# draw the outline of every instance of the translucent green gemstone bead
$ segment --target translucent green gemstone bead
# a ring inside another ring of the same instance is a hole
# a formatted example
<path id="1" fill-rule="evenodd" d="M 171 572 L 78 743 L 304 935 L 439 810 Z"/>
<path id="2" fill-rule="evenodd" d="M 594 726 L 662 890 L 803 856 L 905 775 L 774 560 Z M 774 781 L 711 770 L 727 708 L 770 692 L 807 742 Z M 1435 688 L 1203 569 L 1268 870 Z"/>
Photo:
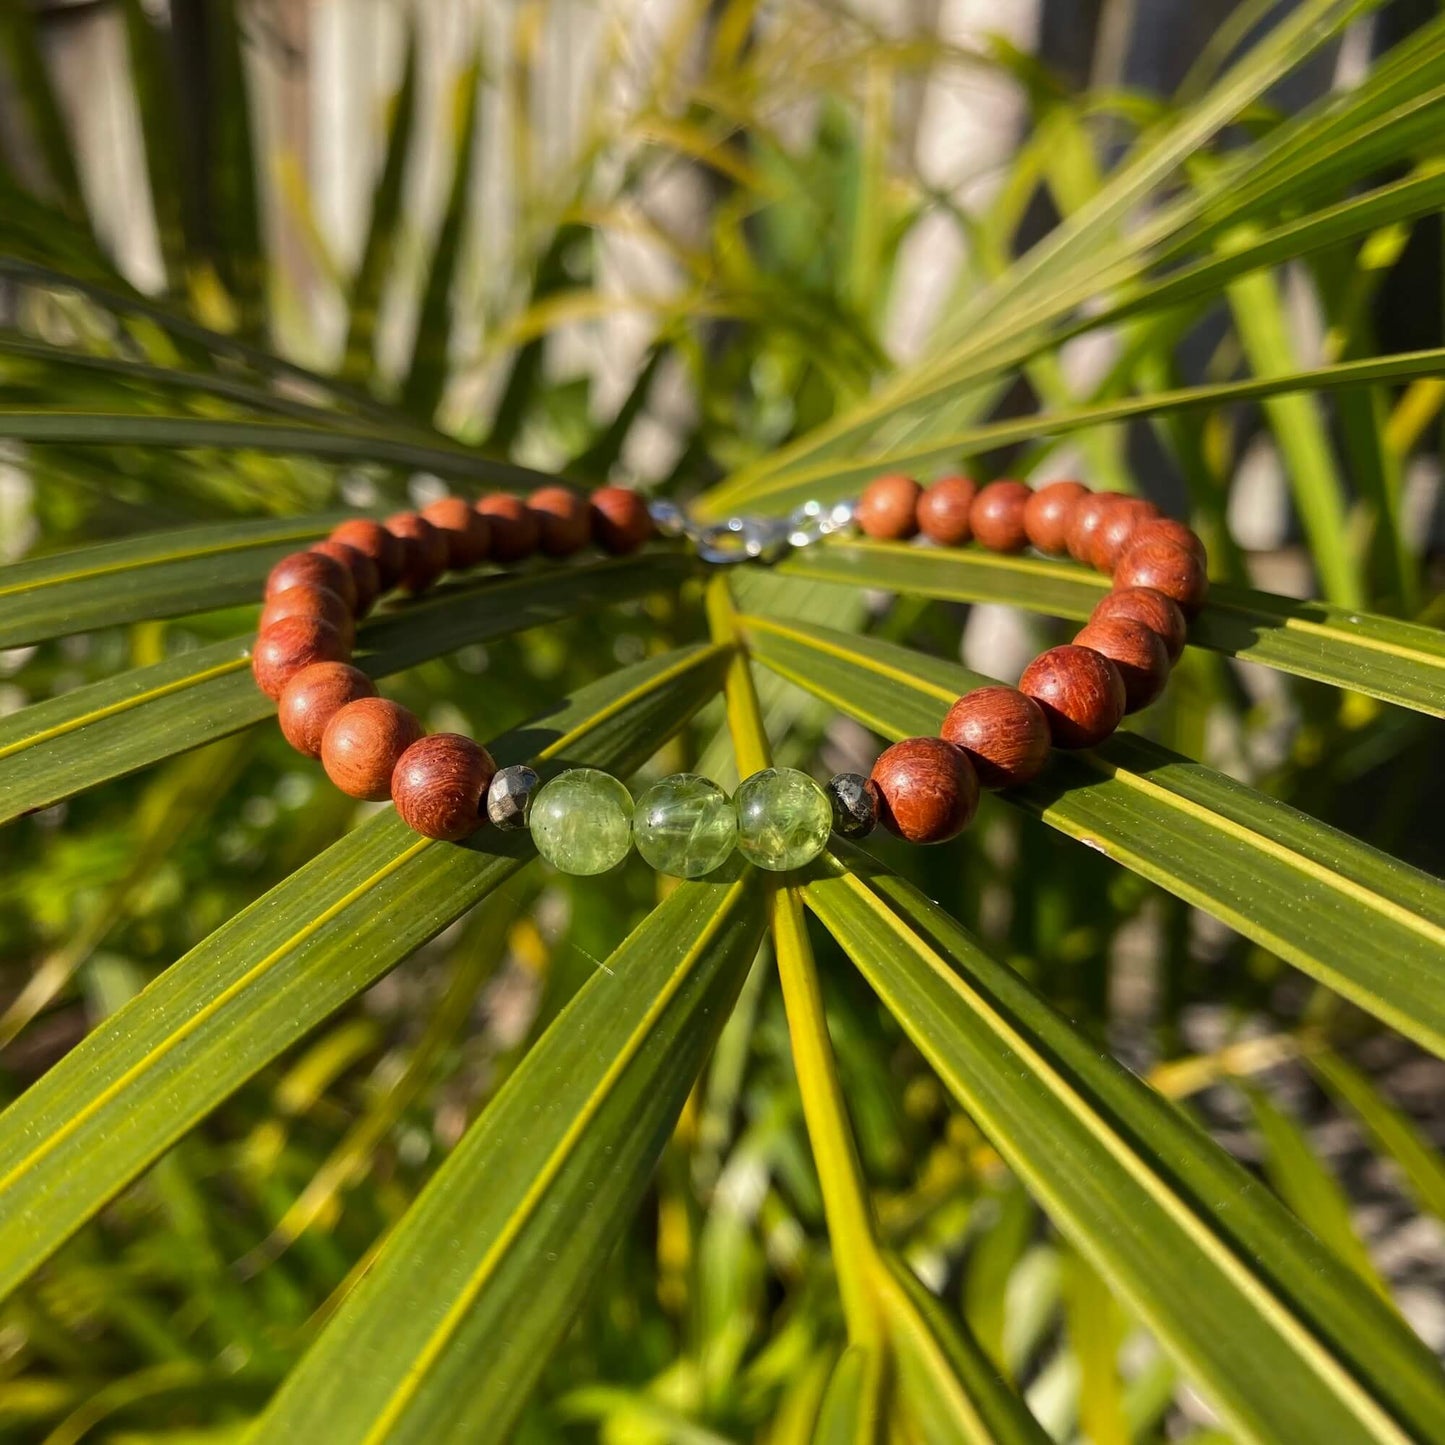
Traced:
<path id="1" fill-rule="evenodd" d="M 542 786 L 534 796 L 528 823 L 539 854 L 560 871 L 574 875 L 592 875 L 605 872 L 625 860 L 630 847 L 633 809 L 632 797 L 619 780 L 597 770 L 582 768 L 565 771 Z"/>
<path id="2" fill-rule="evenodd" d="M 648 788 L 638 800 L 632 822 L 637 850 L 648 864 L 661 873 L 687 878 L 701 877 L 721 865 L 731 853 L 737 839 L 737 815 L 732 802 L 721 788 L 706 778 L 684 773 L 666 777 Z"/>
<path id="3" fill-rule="evenodd" d="M 794 769 L 769 769 L 750 776 L 740 785 L 735 800 L 738 817 L 738 847 L 750 861 L 767 870 L 785 871 L 801 867 L 816 858 L 827 844 L 832 824 L 831 806 L 823 788 L 807 775 Z"/>

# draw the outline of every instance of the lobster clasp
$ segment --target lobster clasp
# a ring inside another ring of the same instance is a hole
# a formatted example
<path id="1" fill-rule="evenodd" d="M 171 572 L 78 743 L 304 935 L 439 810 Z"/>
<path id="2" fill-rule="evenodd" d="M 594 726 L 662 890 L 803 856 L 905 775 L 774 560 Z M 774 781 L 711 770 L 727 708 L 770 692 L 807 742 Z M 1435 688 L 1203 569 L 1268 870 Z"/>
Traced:
<path id="1" fill-rule="evenodd" d="M 697 553 L 703 562 L 713 565 L 732 565 L 750 561 L 775 562 L 790 549 L 791 522 L 786 518 L 756 517 L 734 517 L 705 528 L 698 535 L 696 541 Z"/>

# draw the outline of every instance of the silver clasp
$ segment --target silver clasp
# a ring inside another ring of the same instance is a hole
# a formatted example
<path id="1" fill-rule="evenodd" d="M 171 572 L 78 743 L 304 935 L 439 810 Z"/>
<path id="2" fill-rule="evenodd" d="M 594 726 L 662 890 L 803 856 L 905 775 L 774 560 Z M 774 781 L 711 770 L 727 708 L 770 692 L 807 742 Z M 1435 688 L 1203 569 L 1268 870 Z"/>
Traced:
<path id="1" fill-rule="evenodd" d="M 749 561 L 774 562 L 789 550 L 792 527 L 788 518 L 735 517 L 701 529 L 696 538 L 697 554 L 704 562 L 714 565 L 732 565 Z"/>

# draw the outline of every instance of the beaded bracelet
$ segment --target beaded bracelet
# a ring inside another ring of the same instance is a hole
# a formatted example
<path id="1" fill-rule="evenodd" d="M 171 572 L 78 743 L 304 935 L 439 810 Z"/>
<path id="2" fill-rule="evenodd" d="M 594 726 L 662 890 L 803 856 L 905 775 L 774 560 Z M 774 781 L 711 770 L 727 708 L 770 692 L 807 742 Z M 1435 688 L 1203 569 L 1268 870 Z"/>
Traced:
<path id="1" fill-rule="evenodd" d="M 1051 748 L 1093 747 L 1162 691 L 1185 643 L 1187 621 L 1207 595 L 1206 556 L 1198 535 L 1144 500 L 1064 481 L 1033 490 L 1016 480 L 977 485 L 954 475 L 924 488 L 911 478 L 889 474 L 871 482 L 855 505 L 808 504 L 786 519 L 740 519 L 697 529 L 669 502 L 648 503 L 632 489 L 610 486 L 584 496 L 562 486 L 546 486 L 525 499 L 494 493 L 474 505 L 454 496 L 380 522 L 350 519 L 313 547 L 282 559 L 269 574 L 251 666 L 258 685 L 277 702 L 282 733 L 297 750 L 318 759 L 340 790 L 358 799 L 392 800 L 405 823 L 427 837 L 457 841 L 489 822 L 501 830 L 529 828 L 540 854 L 566 873 L 595 874 L 621 863 L 632 845 L 658 871 L 694 878 L 720 866 L 735 846 L 754 864 L 777 872 L 801 867 L 821 853 L 830 835 L 863 838 L 879 823 L 911 843 L 942 843 L 968 826 L 981 790 L 1017 786 L 1039 775 Z M 412 712 L 377 695 L 370 677 L 349 664 L 357 622 L 387 590 L 421 593 L 447 571 L 523 560 L 537 552 L 560 560 L 591 543 L 616 556 L 638 549 L 657 531 L 688 537 L 709 564 L 769 559 L 851 525 L 874 539 L 902 541 L 921 534 L 935 543 L 958 547 L 971 539 L 994 551 L 1066 555 L 1112 575 L 1114 585 L 1070 644 L 1047 649 L 1027 665 L 1017 687 L 987 685 L 956 700 L 935 737 L 906 738 L 883 751 L 867 776 L 843 772 L 823 787 L 796 769 L 768 769 L 744 780 L 733 799 L 708 779 L 680 773 L 654 784 L 635 804 L 623 783 L 593 768 L 569 769 L 545 783 L 525 764 L 498 770 L 484 747 L 459 734 L 426 735 Z"/>

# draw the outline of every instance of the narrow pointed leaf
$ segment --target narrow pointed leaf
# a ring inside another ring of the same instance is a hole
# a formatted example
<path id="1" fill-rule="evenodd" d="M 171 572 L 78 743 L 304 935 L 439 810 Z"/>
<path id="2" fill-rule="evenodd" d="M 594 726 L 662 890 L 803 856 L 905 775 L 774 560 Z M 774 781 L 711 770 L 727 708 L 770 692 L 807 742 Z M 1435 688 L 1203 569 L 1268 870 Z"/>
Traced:
<path id="1" fill-rule="evenodd" d="M 821 1401 L 812 1436 L 812 1445 L 879 1445 L 882 1425 L 880 1400 L 881 1368 L 876 1350 L 855 1343 L 845 1348 L 834 1367 Z"/>
<path id="2" fill-rule="evenodd" d="M 369 819 L 207 938 L 80 1043 L 0 1116 L 0 1298 L 7 1294 L 129 1181 L 255 1072 L 494 889 L 534 856 L 527 837 L 485 828 L 465 844 L 449 845 L 418 837 L 389 808 Z M 720 649 L 692 647 L 616 672 L 490 745 L 501 765 L 531 758 L 629 773 L 716 691 L 727 656 Z"/>
<path id="3" fill-rule="evenodd" d="M 1055 754 L 1037 781 L 999 796 L 1228 923 L 1432 1050 L 1445 1055 L 1445 995 L 1439 987 L 1439 961 L 1445 948 L 1445 884 L 1205 766 L 1189 762 L 1139 736 L 1120 733 L 1092 752 Z M 741 620 L 753 657 L 888 738 L 933 734 L 955 697 L 993 680 L 891 644 L 773 619 L 749 617 Z"/>
<path id="4" fill-rule="evenodd" d="M 1187 1119 L 1054 1013 L 1014 971 L 987 956 L 960 926 L 913 888 L 856 850 L 843 849 L 826 874 L 803 888 L 805 900 L 835 936 L 945 1084 L 1077 1247 L 1118 1289 L 1246 1439 L 1405 1443 L 1445 1432 L 1445 1381 L 1434 1358 L 1358 1277 L 1337 1263 L 1278 1203 Z"/>

